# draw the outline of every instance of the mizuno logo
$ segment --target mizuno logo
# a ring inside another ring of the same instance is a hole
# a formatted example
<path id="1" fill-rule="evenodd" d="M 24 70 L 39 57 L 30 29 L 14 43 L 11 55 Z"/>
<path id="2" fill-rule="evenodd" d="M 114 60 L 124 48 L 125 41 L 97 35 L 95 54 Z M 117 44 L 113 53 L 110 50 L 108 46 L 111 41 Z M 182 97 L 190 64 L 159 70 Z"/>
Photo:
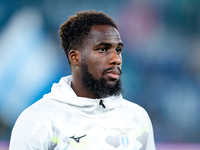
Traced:
<path id="1" fill-rule="evenodd" d="M 73 139 L 78 143 L 80 143 L 80 139 L 86 136 L 86 135 L 81 136 L 79 137 L 75 137 L 75 135 L 70 137 L 68 137 Z"/>

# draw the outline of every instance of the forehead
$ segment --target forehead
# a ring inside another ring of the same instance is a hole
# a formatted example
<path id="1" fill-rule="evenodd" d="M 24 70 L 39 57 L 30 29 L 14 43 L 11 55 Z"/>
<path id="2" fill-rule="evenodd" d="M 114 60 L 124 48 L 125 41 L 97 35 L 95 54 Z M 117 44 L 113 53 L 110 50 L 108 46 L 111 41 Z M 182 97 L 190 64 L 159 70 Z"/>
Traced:
<path id="1" fill-rule="evenodd" d="M 120 34 L 119 33 L 117 29 L 111 26 L 107 25 L 94 25 L 93 27 L 92 25 L 89 36 L 89 40 L 91 40 L 95 43 L 98 43 L 104 41 L 117 42 L 121 42 Z"/>

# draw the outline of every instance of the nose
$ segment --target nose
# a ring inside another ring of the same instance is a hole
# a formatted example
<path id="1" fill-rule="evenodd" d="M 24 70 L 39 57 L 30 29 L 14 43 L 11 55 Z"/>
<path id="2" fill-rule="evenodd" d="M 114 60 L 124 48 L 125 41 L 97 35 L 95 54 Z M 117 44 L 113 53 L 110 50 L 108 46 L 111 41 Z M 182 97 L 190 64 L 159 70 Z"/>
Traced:
<path id="1" fill-rule="evenodd" d="M 119 55 L 116 51 L 112 51 L 114 52 L 111 52 L 110 57 L 109 64 L 114 65 L 121 65 L 122 61 L 122 58 L 120 53 Z"/>

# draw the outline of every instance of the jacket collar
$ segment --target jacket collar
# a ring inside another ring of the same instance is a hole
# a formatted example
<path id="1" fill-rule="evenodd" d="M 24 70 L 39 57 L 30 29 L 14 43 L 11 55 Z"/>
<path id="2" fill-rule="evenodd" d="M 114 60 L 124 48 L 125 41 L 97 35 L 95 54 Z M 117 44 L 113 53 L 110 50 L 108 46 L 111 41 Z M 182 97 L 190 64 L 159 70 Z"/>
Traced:
<path id="1" fill-rule="evenodd" d="M 114 110 L 120 106 L 122 99 L 122 95 L 118 96 L 112 96 L 105 98 L 99 99 L 95 99 L 80 97 L 78 97 L 71 87 L 71 75 L 69 76 L 67 76 L 60 79 L 59 83 L 53 84 L 51 91 L 49 94 L 44 95 L 44 98 L 47 98 L 61 102 L 71 106 L 72 107 L 79 113 L 85 116 L 95 118 L 100 116 L 101 117 L 106 117 L 110 115 Z M 101 99 L 105 107 L 104 109 L 100 103 Z"/>

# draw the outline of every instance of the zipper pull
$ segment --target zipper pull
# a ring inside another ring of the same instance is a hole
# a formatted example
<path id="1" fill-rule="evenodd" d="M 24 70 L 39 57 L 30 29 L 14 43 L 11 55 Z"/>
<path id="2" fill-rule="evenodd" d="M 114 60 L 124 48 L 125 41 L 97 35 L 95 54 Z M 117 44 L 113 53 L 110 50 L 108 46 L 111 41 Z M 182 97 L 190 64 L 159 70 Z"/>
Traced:
<path id="1" fill-rule="evenodd" d="M 107 107 L 103 104 L 103 100 L 100 100 L 99 105 L 100 105 L 104 108 L 105 108 Z"/>

